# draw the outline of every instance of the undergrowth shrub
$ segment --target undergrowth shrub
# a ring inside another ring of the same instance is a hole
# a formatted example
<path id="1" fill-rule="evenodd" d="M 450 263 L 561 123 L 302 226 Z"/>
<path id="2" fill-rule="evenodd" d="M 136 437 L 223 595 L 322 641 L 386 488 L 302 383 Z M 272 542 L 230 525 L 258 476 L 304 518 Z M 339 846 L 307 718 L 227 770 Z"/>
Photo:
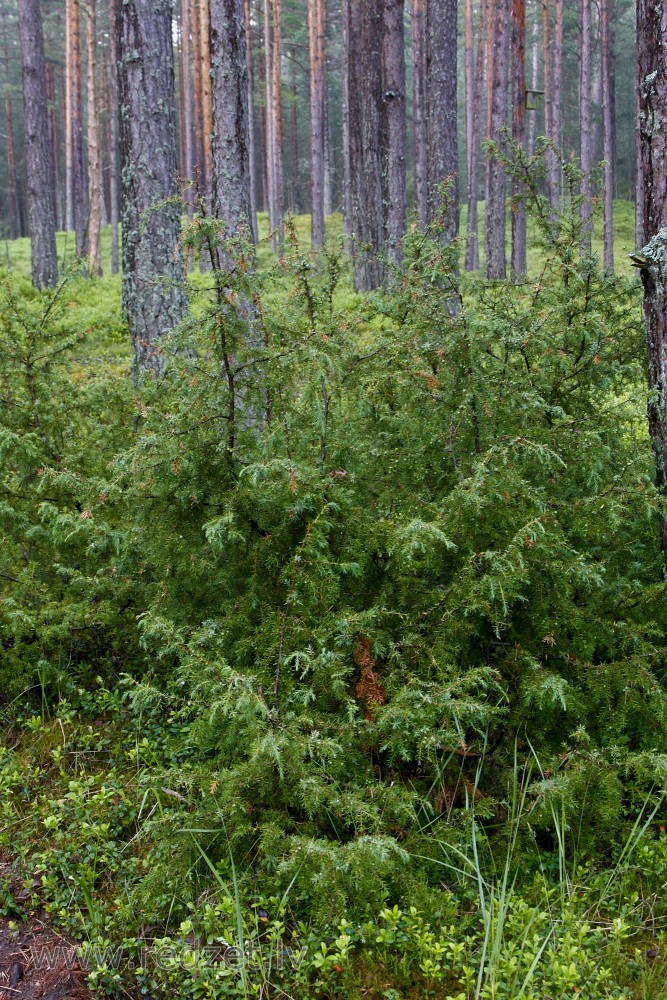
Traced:
<path id="1" fill-rule="evenodd" d="M 387 291 L 360 300 L 349 295 L 341 248 L 331 244 L 317 259 L 302 250 L 293 232 L 282 261 L 258 275 L 248 250 L 233 273 L 212 272 L 192 288 L 192 316 L 165 346 L 166 374 L 132 389 L 124 370 L 75 372 L 70 353 L 80 334 L 69 316 L 67 290 L 24 303 L 6 282 L 0 327 L 2 489 L 0 570 L 3 685 L 10 701 L 28 687 L 32 694 L 9 713 L 38 729 L 65 706 L 94 733 L 97 721 L 128 735 L 130 746 L 114 750 L 113 774 L 132 769 L 131 814 L 139 861 L 123 889 L 122 913 L 144 911 L 155 928 L 183 919 L 204 893 L 221 890 L 213 873 L 238 880 L 237 899 L 288 898 L 291 920 L 336 927 L 343 918 L 360 926 L 393 907 L 423 915 L 445 891 L 473 894 L 469 949 L 478 957 L 478 886 L 462 888 L 443 862 L 443 846 L 471 862 L 471 810 L 480 833 L 476 847 L 491 865 L 516 834 L 508 782 L 529 771 L 512 864 L 528 881 L 550 866 L 575 866 L 593 854 L 614 865 L 632 841 L 637 815 L 661 819 L 665 764 L 664 583 L 656 529 L 657 500 L 645 420 L 644 347 L 636 284 L 604 274 L 581 247 L 574 215 L 545 240 L 541 273 L 523 284 L 491 283 L 458 275 L 456 246 L 443 249 L 437 229 L 407 237 L 404 266 Z M 552 967 L 551 991 L 577 984 L 594 930 L 564 920 L 543 947 L 515 954 L 515 971 Z M 546 932 L 549 910 L 534 913 L 516 908 L 517 934 Z M 183 245 L 219 240 L 214 222 L 201 219 Z M 572 973 L 559 948 L 579 949 Z"/>

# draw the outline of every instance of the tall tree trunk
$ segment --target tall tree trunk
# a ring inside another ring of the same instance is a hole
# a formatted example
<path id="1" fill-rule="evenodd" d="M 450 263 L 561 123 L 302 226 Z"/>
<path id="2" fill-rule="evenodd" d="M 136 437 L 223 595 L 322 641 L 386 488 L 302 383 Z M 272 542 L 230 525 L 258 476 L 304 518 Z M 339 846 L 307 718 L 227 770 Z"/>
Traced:
<path id="1" fill-rule="evenodd" d="M 614 269 L 613 220 L 613 201 L 614 191 L 613 168 L 613 122 L 612 113 L 613 105 L 611 87 L 611 41 L 609 21 L 609 0 L 600 0 L 601 56 L 603 136 L 603 158 L 604 162 L 603 173 L 604 199 L 604 251 L 603 256 L 605 269 L 611 273 Z"/>
<path id="2" fill-rule="evenodd" d="M 266 84 L 267 144 L 267 169 L 269 193 L 269 220 L 273 250 L 275 252 L 282 247 L 284 240 L 284 229 L 283 225 L 284 203 L 281 74 L 281 0 L 265 0 L 264 16 L 265 20 Z"/>
<path id="3" fill-rule="evenodd" d="M 250 189 L 250 200 L 251 232 L 254 243 L 258 243 L 257 214 L 257 161 L 255 137 L 254 90 L 254 77 L 252 47 L 252 32 L 250 0 L 244 0 L 244 20 L 246 55 L 248 103 L 248 162 Z"/>
<path id="4" fill-rule="evenodd" d="M 491 95 L 490 137 L 501 153 L 505 146 L 504 135 L 507 119 L 507 93 L 509 64 L 510 20 L 509 0 L 495 0 L 494 25 L 493 65 Z M 503 280 L 506 276 L 506 257 L 505 242 L 506 220 L 506 176 L 504 168 L 496 156 L 492 156 L 488 165 L 488 197 L 486 211 L 486 260 L 487 278 L 494 280 Z"/>
<path id="5" fill-rule="evenodd" d="M 213 124 L 212 101 L 211 58 L 210 25 L 209 0 L 199 0 L 201 69 L 202 91 L 202 124 L 203 158 L 202 174 L 203 182 L 203 191 L 208 198 L 212 190 L 212 140 Z"/>
<path id="6" fill-rule="evenodd" d="M 115 29 L 116 21 L 116 4 L 122 0 L 110 0 L 110 56 L 111 68 L 109 84 L 110 104 L 110 146 L 109 159 L 110 181 L 110 212 L 111 234 L 111 269 L 112 275 L 118 273 L 119 267 L 119 180 L 118 157 L 118 94 L 117 79 L 118 65 L 117 38 Z"/>
<path id="7" fill-rule="evenodd" d="M 9 222 L 9 233 L 11 239 L 17 239 L 21 232 L 15 147 L 14 136 L 13 115 L 7 61 L 6 38 L 5 40 L 5 93 L 4 97 L 5 107 L 5 122 L 7 134 L 6 145 L 7 187 L 7 210 Z"/>
<path id="8" fill-rule="evenodd" d="M 638 89 L 640 102 L 639 124 L 643 181 L 643 226 L 645 239 L 649 241 L 643 252 L 646 261 L 641 273 L 644 287 L 644 311 L 647 335 L 648 357 L 648 424 L 655 455 L 657 487 L 661 494 L 667 493 L 667 59 L 667 0 L 637 0 Z M 660 537 L 663 553 L 667 554 L 667 519 L 663 513 L 660 517 Z"/>
<path id="9" fill-rule="evenodd" d="M 542 34 L 543 48 L 543 78 L 544 100 L 544 137 L 549 142 L 554 142 L 553 123 L 552 57 L 552 44 L 550 18 L 550 0 L 542 0 L 543 4 L 542 14 L 543 28 Z M 551 148 L 547 148 L 545 156 L 545 192 L 548 203 L 553 209 L 557 202 L 556 194 L 553 189 L 553 180 L 556 168 L 555 155 Z"/>
<path id="10" fill-rule="evenodd" d="M 561 195 L 561 170 L 559 160 L 561 148 L 561 114 L 562 80 L 563 34 L 563 0 L 554 0 L 553 53 L 552 95 L 550 124 L 551 130 L 551 138 L 558 153 L 550 155 L 551 176 L 549 184 L 553 207 L 557 208 L 559 204 Z"/>
<path id="11" fill-rule="evenodd" d="M 124 0 L 116 6 L 116 31 L 119 47 L 118 76 L 122 191 L 123 257 L 122 301 L 128 318 L 133 344 L 135 378 L 148 369 L 158 376 L 164 371 L 165 360 L 160 348 L 160 339 L 182 320 L 187 307 L 183 286 L 185 276 L 182 257 L 178 249 L 180 234 L 180 210 L 176 201 L 176 145 L 171 0 Z"/>
<path id="12" fill-rule="evenodd" d="M 446 244 L 450 242 L 458 235 L 459 225 L 458 144 L 457 121 L 457 0 L 428 0 L 426 24 L 427 50 L 427 69 L 426 80 L 428 119 L 428 161 L 429 219 L 434 219 L 440 210 L 440 195 L 443 182 L 449 182 L 448 204 L 443 221 L 443 239 Z"/>
<path id="13" fill-rule="evenodd" d="M 385 203 L 386 207 L 385 234 L 388 260 L 399 264 L 402 259 L 402 243 L 406 230 L 407 207 L 406 180 L 405 42 L 404 33 L 404 0 L 383 0 L 382 53 L 385 147 L 386 151 L 385 184 Z"/>
<path id="14" fill-rule="evenodd" d="M 411 30 L 413 74 L 413 111 L 415 207 L 420 229 L 425 230 L 428 220 L 428 161 L 427 138 L 426 81 L 426 41 L 425 37 L 426 27 L 424 0 L 412 0 L 412 25 Z"/>
<path id="15" fill-rule="evenodd" d="M 253 236 L 250 187 L 249 152 L 248 84 L 246 52 L 246 36 L 243 0 L 210 0 L 211 26 L 210 30 L 213 82 L 212 100 L 213 104 L 214 137 L 212 150 L 213 172 L 212 180 L 213 202 L 213 215 L 224 222 L 225 234 L 230 238 L 241 232 L 247 240 Z M 224 256 L 217 264 L 225 268 L 235 263 Z"/>
<path id="16" fill-rule="evenodd" d="M 194 159 L 193 171 L 197 196 L 202 197 L 205 193 L 204 157 L 203 152 L 203 113 L 202 80 L 201 41 L 199 3 L 205 0 L 192 0 L 191 13 L 193 61 L 193 110 L 194 124 L 193 135 L 194 149 L 193 153 Z"/>
<path id="17" fill-rule="evenodd" d="M 531 62 L 531 88 L 533 93 L 532 97 L 536 99 L 539 80 L 539 29 L 537 15 L 533 20 L 532 31 Z M 534 157 L 537 120 L 536 102 L 534 100 L 533 109 L 529 110 L 528 121 L 528 140 L 527 151 L 530 158 Z"/>
<path id="18" fill-rule="evenodd" d="M 475 102 L 476 90 L 473 11 L 473 0 L 464 0 L 464 60 L 465 82 L 466 168 L 467 200 L 467 232 L 465 258 L 465 270 L 474 270 L 475 252 L 478 229 L 476 179 L 477 155 L 475 129 Z M 480 5 L 480 21 L 478 32 L 482 29 L 484 1 Z"/>
<path id="19" fill-rule="evenodd" d="M 384 228 L 382 178 L 382 128 L 383 110 L 381 50 L 382 46 L 382 0 L 366 0 L 361 4 L 352 1 L 349 6 L 349 23 L 347 31 L 347 68 L 349 92 L 351 231 L 357 242 L 353 249 L 353 258 L 355 286 L 359 291 L 366 291 L 379 287 L 383 278 L 383 270 L 379 255 L 382 245 Z"/>
<path id="20" fill-rule="evenodd" d="M 512 0 L 512 138 L 514 145 L 523 151 L 525 146 L 526 86 L 525 53 L 526 31 L 526 0 Z M 512 210 L 512 231 L 511 272 L 514 279 L 520 279 L 527 274 L 527 249 L 526 244 L 527 234 L 525 202 L 519 200 L 525 193 L 524 186 L 521 181 L 515 178 L 512 185 L 512 192 L 514 199 Z"/>
<path id="21" fill-rule="evenodd" d="M 637 87 L 636 95 L 635 140 L 635 243 L 638 248 L 643 246 L 646 241 L 644 225 L 644 199 L 645 195 L 644 184 L 642 140 L 641 127 L 641 105 L 640 92 Z"/>
<path id="22" fill-rule="evenodd" d="M 465 255 L 465 269 L 471 271 L 478 270 L 480 265 L 479 250 L 478 192 L 480 148 L 480 133 L 482 121 L 482 106 L 484 97 L 487 35 L 489 31 L 489 0 L 481 0 L 479 14 L 476 65 L 474 77 L 472 124 L 472 144 L 469 163 L 467 236 Z"/>
<path id="23" fill-rule="evenodd" d="M 184 177 L 189 186 L 193 183 L 194 176 L 194 156 L 192 66 L 192 38 L 191 5 L 190 0 L 181 0 L 182 56 L 182 125 L 184 133 L 183 139 L 185 164 Z M 189 221 L 193 220 L 194 202 L 192 187 L 188 186 L 186 196 L 187 213 Z"/>
<path id="24" fill-rule="evenodd" d="M 87 29 L 86 33 L 87 45 L 87 89 L 88 111 L 88 179 L 89 201 L 88 236 L 88 271 L 91 276 L 100 276 L 102 272 L 101 259 L 101 183 L 97 73 L 96 47 L 97 43 L 96 0 L 86 0 Z"/>
<path id="25" fill-rule="evenodd" d="M 86 183 L 83 138 L 82 84 L 81 67 L 80 0 L 68 0 L 67 20 L 70 26 L 69 35 L 70 44 L 66 70 L 69 80 L 69 89 L 71 105 L 70 119 L 71 129 L 72 196 L 76 252 L 78 256 L 84 256 L 86 247 L 87 211 Z"/>
<path id="26" fill-rule="evenodd" d="M 59 229 L 60 211 L 60 181 L 57 152 L 58 148 L 58 138 L 55 77 L 53 62 L 46 62 L 46 69 L 47 101 L 48 109 L 49 133 L 49 146 L 51 151 L 52 185 L 54 208 L 55 227 Z"/>
<path id="27" fill-rule="evenodd" d="M 590 238 L 592 227 L 592 204 L 591 173 L 593 164 L 592 143 L 591 98 L 591 35 L 592 31 L 591 16 L 591 0 L 579 0 L 579 113 L 581 178 L 581 217 L 585 234 Z"/>
<path id="28" fill-rule="evenodd" d="M 268 213 L 269 205 L 268 157 L 267 150 L 267 129 L 266 96 L 267 90 L 265 54 L 263 50 L 262 39 L 263 35 L 262 26 L 263 17 L 262 12 L 262 0 L 256 0 L 255 12 L 258 31 L 257 64 L 259 103 L 259 153 L 261 177 L 261 210 Z"/>
<path id="29" fill-rule="evenodd" d="M 324 0 L 308 0 L 308 15 L 310 74 L 310 144 L 311 162 L 310 166 L 311 182 L 311 241 L 313 250 L 320 250 L 324 244 L 325 235 L 324 218 L 324 180 L 325 134 L 324 130 L 325 96 L 325 7 Z"/>
<path id="30" fill-rule="evenodd" d="M 72 41 L 72 5 L 71 0 L 66 0 L 65 25 L 65 89 L 64 114 L 65 179 L 65 231 L 70 232 L 74 231 L 74 164 L 73 121 L 72 116 L 73 102 Z"/>
<path id="31" fill-rule="evenodd" d="M 334 212 L 334 191 L 335 187 L 334 178 L 335 167 L 333 129 L 329 108 L 325 92 L 325 102 L 324 106 L 325 126 L 324 163 L 324 214 L 326 218 Z"/>
<path id="32" fill-rule="evenodd" d="M 48 117 L 43 34 L 39 0 L 19 0 L 18 7 L 23 83 L 25 151 L 33 285 L 39 289 L 56 286 L 58 278 L 55 233 L 55 212 L 53 203 L 51 150 L 49 144 Z"/>
<path id="33" fill-rule="evenodd" d="M 341 0 L 342 28 L 341 63 L 342 137 L 343 210 L 343 231 L 346 237 L 346 247 L 349 253 L 352 249 L 350 238 L 352 233 L 352 183 L 350 117 L 350 67 L 351 43 L 350 39 L 351 17 L 351 0 Z"/>

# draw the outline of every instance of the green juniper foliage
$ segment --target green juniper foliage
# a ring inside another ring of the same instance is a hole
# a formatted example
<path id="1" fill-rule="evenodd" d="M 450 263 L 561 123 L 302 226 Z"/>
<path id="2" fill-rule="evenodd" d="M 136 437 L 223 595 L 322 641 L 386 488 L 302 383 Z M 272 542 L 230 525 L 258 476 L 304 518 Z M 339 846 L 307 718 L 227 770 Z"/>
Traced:
<path id="1" fill-rule="evenodd" d="M 274 898 L 302 925 L 356 921 L 335 931 L 335 962 L 314 938 L 308 974 L 334 976 L 352 946 L 376 948 L 363 924 L 378 918 L 427 943 L 412 948 L 425 983 L 444 983 L 453 996 L 553 996 L 586 980 L 589 997 L 607 995 L 595 931 L 586 923 L 550 925 L 551 890 L 532 911 L 531 880 L 567 881 L 588 858 L 627 865 L 627 844 L 653 850 L 651 830 L 667 764 L 664 663 L 665 603 L 650 445 L 646 432 L 643 334 L 635 281 L 603 275 L 594 257 L 581 252 L 575 205 L 572 217 L 546 221 L 540 271 L 523 285 L 487 282 L 458 275 L 456 246 L 443 249 L 436 229 L 407 238 L 404 265 L 387 292 L 364 299 L 351 296 L 341 246 L 331 243 L 317 259 L 303 250 L 293 230 L 284 260 L 256 271 L 249 249 L 234 274 L 211 271 L 192 280 L 190 317 L 164 347 L 165 375 L 132 388 L 127 362 L 91 364 L 92 344 L 117 344 L 118 320 L 113 313 L 96 316 L 94 332 L 78 326 L 80 286 L 74 279 L 52 296 L 26 295 L 5 279 L 0 317 L 0 525 L 0 672 L 7 719 L 22 719 L 42 750 L 57 754 L 50 719 L 59 717 L 75 763 L 57 757 L 64 792 L 44 801 L 40 828 L 55 831 L 43 857 L 52 904 L 65 920 L 59 880 L 74 880 L 80 911 L 78 933 L 110 934 L 139 911 L 153 927 L 178 925 L 204 893 L 225 892 L 245 921 L 251 900 Z M 505 904 L 495 895 L 437 947 L 421 910 L 443 913 L 443 884 L 456 921 L 459 906 L 480 898 L 472 862 L 496 872 L 496 857 L 512 858 L 507 894 L 519 868 L 528 888 L 507 919 L 509 939 L 494 939 L 494 974 L 470 972 L 491 939 L 479 914 Z M 100 808 L 84 861 L 72 859 L 59 832 L 92 795 Z M 183 237 L 186 252 L 213 245 L 227 259 L 213 222 L 201 219 Z M 507 942 L 533 933 L 506 978 Z M 8 788 L 23 767 L 32 786 L 27 755 L 4 763 Z M 508 784 L 522 774 L 521 808 L 514 810 Z M 538 968 L 543 986 L 522 987 Z M 497 993 L 496 974 L 511 984 Z M 558 949 L 574 948 L 569 965 Z"/>

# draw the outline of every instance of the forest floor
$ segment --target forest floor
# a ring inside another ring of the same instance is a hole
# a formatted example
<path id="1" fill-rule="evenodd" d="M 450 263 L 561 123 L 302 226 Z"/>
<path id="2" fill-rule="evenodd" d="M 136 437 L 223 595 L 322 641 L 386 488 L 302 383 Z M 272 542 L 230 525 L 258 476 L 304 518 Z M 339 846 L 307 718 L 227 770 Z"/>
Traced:
<path id="1" fill-rule="evenodd" d="M 6 996 L 16 996 L 26 1000 L 61 1000 L 66 997 L 81 1000 L 92 995 L 85 982 L 86 973 L 76 958 L 76 946 L 51 930 L 36 918 L 27 923 L 20 923 L 14 926 L 12 922 L 0 921 L 0 992 Z"/>

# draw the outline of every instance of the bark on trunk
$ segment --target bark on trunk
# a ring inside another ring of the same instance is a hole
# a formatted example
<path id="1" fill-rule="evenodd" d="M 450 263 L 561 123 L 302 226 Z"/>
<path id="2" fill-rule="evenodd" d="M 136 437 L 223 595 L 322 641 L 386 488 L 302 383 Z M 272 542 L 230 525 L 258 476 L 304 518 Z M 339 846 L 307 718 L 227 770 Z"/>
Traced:
<path id="1" fill-rule="evenodd" d="M 509 0 L 495 0 L 493 63 L 491 95 L 490 137 L 501 152 L 505 149 L 504 132 L 507 120 L 507 94 L 510 32 L 509 28 L 510 14 Z M 506 176 L 504 168 L 496 156 L 492 156 L 488 165 L 488 196 L 486 210 L 486 262 L 487 278 L 494 280 L 504 280 L 506 276 L 506 257 L 505 242 L 506 220 Z"/>
<path id="2" fill-rule="evenodd" d="M 258 241 L 257 216 L 257 182 L 256 178 L 257 166 L 257 161 L 255 137 L 254 90 L 254 78 L 252 48 L 252 33 L 250 0 L 244 0 L 244 20 L 247 74 L 248 108 L 248 167 L 250 175 L 250 198 L 251 230 L 255 245 Z"/>
<path id="3" fill-rule="evenodd" d="M 269 197 L 269 221 L 274 252 L 282 248 L 284 237 L 283 217 L 284 213 L 284 190 L 283 167 L 281 72 L 281 0 L 265 0 L 264 7 L 265 32 L 266 73 L 267 168 Z"/>
<path id="4" fill-rule="evenodd" d="M 67 69 L 71 106 L 70 119 L 71 127 L 72 207 L 76 252 L 78 256 L 84 256 L 86 248 L 87 210 L 85 167 L 83 139 L 82 85 L 81 70 L 80 0 L 68 0 L 69 4 L 67 19 L 70 27 L 69 36 L 70 44 Z"/>
<path id="5" fill-rule="evenodd" d="M 512 142 L 523 151 L 525 146 L 526 88 L 525 57 L 526 25 L 526 0 L 512 0 Z M 513 279 L 520 280 L 526 275 L 527 268 L 526 229 L 526 212 L 525 203 L 521 200 L 524 193 L 524 186 L 519 179 L 514 179 L 512 186 L 513 201 L 512 210 L 512 236 L 511 271 Z"/>
<path id="6" fill-rule="evenodd" d="M 52 185 L 52 152 L 49 144 L 48 117 L 43 36 L 39 0 L 19 0 L 18 8 L 23 80 L 25 152 L 30 236 L 31 240 L 32 280 L 35 287 L 39 289 L 56 286 L 58 275 L 55 236 L 55 216 Z"/>
<path id="7" fill-rule="evenodd" d="M 550 18 L 550 0 L 543 0 L 543 10 L 542 14 L 543 26 L 543 78 L 544 100 L 544 138 L 550 142 L 554 142 L 553 125 L 552 56 L 552 44 Z M 545 192 L 547 200 L 550 206 L 555 207 L 557 200 L 556 193 L 552 190 L 553 179 L 555 171 L 555 156 L 552 148 L 547 148 L 545 156 Z"/>
<path id="8" fill-rule="evenodd" d="M 385 236 L 388 259 L 398 265 L 402 259 L 402 242 L 405 235 L 407 210 L 406 179 L 406 146 L 404 0 L 383 0 L 383 37 L 382 52 L 383 74 L 384 128 L 386 137 L 385 196 L 386 211 Z"/>
<path id="9" fill-rule="evenodd" d="M 342 42 L 341 50 L 342 58 L 341 72 L 342 126 L 342 163 L 343 185 L 343 231 L 346 238 L 346 249 L 351 252 L 350 238 L 352 231 L 351 163 L 350 112 L 350 29 L 351 12 L 350 0 L 341 0 L 342 28 L 341 36 Z"/>
<path id="10" fill-rule="evenodd" d="M 382 120 L 383 116 L 381 52 L 382 42 L 382 0 L 364 0 L 363 4 L 352 2 L 349 8 L 350 20 L 348 29 L 347 68 L 349 87 L 350 171 L 351 207 L 351 231 L 357 242 L 353 250 L 354 277 L 357 290 L 366 291 L 379 287 L 383 278 L 383 267 L 378 255 L 381 249 L 383 236 L 382 147 Z"/>
<path id="11" fill-rule="evenodd" d="M 415 207 L 420 229 L 425 230 L 428 220 L 428 170 L 426 92 L 426 57 L 424 0 L 412 0 L 412 28 L 413 98 L 414 166 Z"/>
<path id="12" fill-rule="evenodd" d="M 448 244 L 457 236 L 459 227 L 458 145 L 457 122 L 457 0 L 428 0 L 426 23 L 427 47 L 427 70 L 426 74 L 428 119 L 428 204 L 429 220 L 433 220 L 441 209 L 441 192 L 444 181 L 449 183 L 448 202 L 443 219 L 443 241 Z M 506 70 L 505 89 L 508 83 Z"/>
<path id="13" fill-rule="evenodd" d="M 180 210 L 176 200 L 176 149 L 171 0 L 122 0 L 116 8 L 116 31 L 119 44 L 118 78 L 122 183 L 123 265 L 122 300 L 128 318 L 133 344 L 135 378 L 148 369 L 159 375 L 164 369 L 165 359 L 160 347 L 160 339 L 180 322 L 186 311 L 183 259 L 178 249 L 180 233 Z"/>
<path id="14" fill-rule="evenodd" d="M 118 62 L 117 39 L 115 28 L 116 18 L 116 6 L 119 0 L 110 0 L 110 63 L 111 61 L 109 88 L 110 98 L 110 144 L 109 159 L 110 181 L 110 213 L 111 235 L 111 273 L 116 274 L 119 270 L 119 178 L 118 149 L 118 91 L 117 82 Z"/>
<path id="15" fill-rule="evenodd" d="M 325 135 L 324 131 L 325 69 L 325 9 L 324 0 L 308 0 L 308 16 L 310 71 L 310 106 L 311 198 L 311 242 L 313 250 L 320 250 L 324 244 L 325 235 L 324 218 L 324 179 Z"/>
<path id="16" fill-rule="evenodd" d="M 614 192 L 613 169 L 613 131 L 611 77 L 610 57 L 611 53 L 611 42 L 609 20 L 609 0 L 600 0 L 601 58 L 603 129 L 603 149 L 604 223 L 604 251 L 603 256 L 605 270 L 613 274 L 614 267 L 613 224 L 613 196 Z"/>
<path id="17" fill-rule="evenodd" d="M 192 57 L 192 36 L 191 7 L 190 0 L 181 0 L 182 46 L 182 76 L 184 148 L 185 170 L 185 179 L 188 184 L 185 201 L 186 200 L 188 219 L 192 220 L 194 209 L 194 199 L 191 185 L 194 179 L 194 149 L 193 114 Z"/>
<path id="18" fill-rule="evenodd" d="M 101 257 L 101 183 L 98 98 L 96 46 L 97 45 L 96 0 L 87 0 L 86 13 L 87 66 L 88 134 L 88 179 L 89 201 L 88 236 L 88 272 L 91 277 L 100 276 L 102 272 Z"/>
<path id="19" fill-rule="evenodd" d="M 539 35 L 538 18 L 533 19 L 532 34 L 531 69 L 531 88 L 533 92 L 533 100 L 537 95 L 539 76 Z M 537 109 L 529 110 L 528 119 L 528 134 L 527 151 L 530 158 L 534 157 L 537 119 Z M 533 108 L 536 102 L 534 101 Z"/>
<path id="20" fill-rule="evenodd" d="M 207 197 L 210 197 L 212 190 L 212 140 L 213 124 L 211 66 L 210 14 L 208 0 L 200 0 L 200 35 L 202 90 L 202 127 L 203 149 L 203 189 Z"/>
<path id="21" fill-rule="evenodd" d="M 649 401 L 648 408 L 648 422 L 655 455 L 657 488 L 664 495 L 667 491 L 667 59 L 667 3 L 663 0 L 637 0 L 639 124 L 643 181 L 643 229 L 648 243 L 642 252 L 646 262 L 641 272 L 644 286 L 644 312 L 647 332 Z M 663 553 L 667 554 L 667 517 L 660 515 L 660 537 Z"/>
<path id="22" fill-rule="evenodd" d="M 212 206 L 214 216 L 224 222 L 225 235 L 230 238 L 241 232 L 247 240 L 253 236 L 250 184 L 249 155 L 248 82 L 247 70 L 245 21 L 243 0 L 210 0 L 211 31 L 212 94 L 214 130 L 212 150 Z M 223 254 L 218 264 L 224 268 L 231 267 L 235 262 Z"/>
<path id="23" fill-rule="evenodd" d="M 563 33 L 563 0 L 554 0 L 553 54 L 552 96 L 551 115 L 551 137 L 557 152 L 551 155 L 550 162 L 552 172 L 550 180 L 550 188 L 553 208 L 559 207 L 561 195 L 561 169 L 559 159 L 561 147 L 561 113 L 562 79 Z"/>
<path id="24" fill-rule="evenodd" d="M 193 83 L 194 93 L 193 97 L 194 135 L 194 165 L 193 169 L 197 196 L 201 197 L 205 191 L 203 144 L 203 129 L 202 76 L 200 20 L 199 4 L 198 0 L 192 0 L 191 15 L 192 31 L 193 67 Z"/>
<path id="25" fill-rule="evenodd" d="M 478 139 L 476 133 L 476 100 L 478 89 L 476 85 L 475 66 L 473 10 L 473 0 L 465 0 L 464 13 L 465 95 L 466 147 L 467 220 L 467 232 L 465 256 L 465 270 L 475 270 L 478 265 L 477 254 L 478 225 L 477 212 L 477 151 Z M 483 29 L 484 1 L 480 5 L 480 14 L 478 32 L 480 37 Z"/>
<path id="26" fill-rule="evenodd" d="M 579 0 L 579 98 L 580 156 L 582 176 L 581 185 L 581 216 L 584 232 L 590 238 L 592 227 L 592 210 L 591 171 L 593 166 L 591 104 L 591 0 Z"/>

